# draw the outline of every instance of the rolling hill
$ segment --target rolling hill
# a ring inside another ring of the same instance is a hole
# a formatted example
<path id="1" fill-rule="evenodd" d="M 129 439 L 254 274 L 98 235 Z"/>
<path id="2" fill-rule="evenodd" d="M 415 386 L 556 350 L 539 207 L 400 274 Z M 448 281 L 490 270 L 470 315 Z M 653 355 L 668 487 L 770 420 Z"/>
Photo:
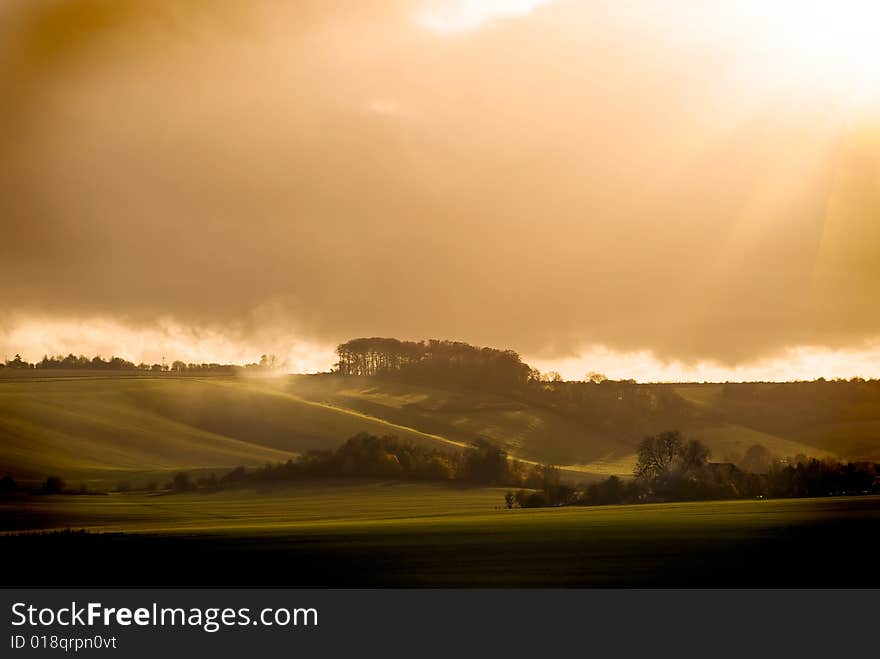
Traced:
<path id="1" fill-rule="evenodd" d="M 616 395 L 605 396 L 586 413 L 577 404 L 561 405 L 551 394 L 527 396 L 482 389 L 446 387 L 364 377 L 308 376 L 258 377 L 82 374 L 0 379 L 0 471 L 24 480 L 39 480 L 50 474 L 61 474 L 71 485 L 129 480 L 137 485 L 162 479 L 179 470 L 219 469 L 283 461 L 309 450 L 334 448 L 358 432 L 395 435 L 415 442 L 455 450 L 483 437 L 506 447 L 517 458 L 563 465 L 573 479 L 631 473 L 640 436 L 672 426 L 708 445 L 713 460 L 737 462 L 753 444 L 761 444 L 778 457 L 805 455 L 854 459 L 880 459 L 880 416 L 872 388 L 835 389 L 818 402 L 813 389 L 789 385 L 635 385 L 642 406 L 614 417 L 608 406 L 625 404 Z M 652 416 L 653 408 L 674 405 L 676 417 Z M 621 430 L 620 419 L 634 421 Z"/>
<path id="2" fill-rule="evenodd" d="M 287 382 L 286 389 L 305 399 L 323 402 L 336 408 L 353 410 L 469 445 L 481 437 L 504 446 L 515 456 L 562 465 L 575 464 L 580 457 L 590 461 L 633 454 L 632 447 L 582 424 L 577 420 L 558 411 L 507 395 L 483 390 L 446 388 L 401 382 L 386 382 L 356 377 L 340 378 L 316 376 L 293 376 Z"/>
<path id="3" fill-rule="evenodd" d="M 607 419 L 594 417 L 585 419 L 554 407 L 489 392 L 468 390 L 452 390 L 409 383 L 352 377 L 294 376 L 287 381 L 286 389 L 303 398 L 357 411 L 468 444 L 480 437 L 488 438 L 502 445 L 518 457 L 557 464 L 587 475 L 630 475 L 635 462 L 636 445 L 642 435 L 633 433 L 628 437 L 608 430 Z M 780 458 L 801 454 L 818 457 L 851 457 L 837 450 L 834 442 L 821 443 L 805 441 L 812 431 L 786 436 L 735 423 L 714 398 L 720 396 L 721 385 L 695 385 L 683 388 L 671 385 L 638 385 L 648 390 L 675 391 L 688 412 L 676 426 L 690 437 L 700 438 L 710 449 L 713 460 L 737 462 L 753 444 L 761 444 Z M 880 456 L 879 440 L 867 454 Z M 666 428 L 648 426 L 647 432 L 656 432 Z"/>
<path id="4" fill-rule="evenodd" d="M 221 468 L 284 461 L 306 450 L 332 448 L 359 431 L 397 435 L 420 443 L 440 444 L 444 440 L 351 412 L 304 400 L 275 387 L 240 378 L 102 377 L 16 379 L 0 383 L 0 471 L 24 479 L 41 479 L 56 472 L 71 482 L 114 482 L 119 479 L 154 479 L 182 469 Z"/>

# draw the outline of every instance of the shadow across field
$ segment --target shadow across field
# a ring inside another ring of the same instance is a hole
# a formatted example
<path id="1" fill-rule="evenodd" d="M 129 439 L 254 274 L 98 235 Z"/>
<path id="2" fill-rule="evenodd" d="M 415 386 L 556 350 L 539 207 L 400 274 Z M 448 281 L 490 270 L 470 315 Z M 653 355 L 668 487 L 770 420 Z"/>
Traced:
<path id="1" fill-rule="evenodd" d="M 497 511 L 493 513 L 304 525 L 290 528 L 166 533 L 86 533 L 70 532 L 5 536 L 0 543 L 8 571 L 7 585 L 93 587 L 116 585 L 170 587 L 484 587 L 542 586 L 657 587 L 880 587 L 873 539 L 880 522 L 880 501 L 876 496 L 850 499 L 673 504 L 531 511 Z"/>

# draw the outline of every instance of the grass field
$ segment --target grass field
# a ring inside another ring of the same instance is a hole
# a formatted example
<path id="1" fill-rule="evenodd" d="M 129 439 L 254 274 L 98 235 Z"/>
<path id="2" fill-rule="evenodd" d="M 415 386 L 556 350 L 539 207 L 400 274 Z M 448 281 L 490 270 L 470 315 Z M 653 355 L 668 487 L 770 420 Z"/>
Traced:
<path id="1" fill-rule="evenodd" d="M 439 438 L 350 411 L 305 400 L 266 382 L 241 378 L 108 377 L 36 378 L 0 382 L 0 470 L 22 479 L 42 479 L 51 473 L 60 475 L 73 485 L 108 486 L 125 479 L 141 485 L 157 478 L 166 478 L 175 471 L 194 469 L 227 469 L 239 465 L 249 466 L 284 461 L 306 450 L 334 448 L 356 433 L 393 434 L 422 444 L 455 446 Z"/>
<path id="2" fill-rule="evenodd" d="M 90 534 L 14 535 L 0 536 L 0 548 L 26 575 L 31 566 L 53 585 L 112 585 L 121 571 L 138 585 L 214 586 L 448 586 L 855 585 L 879 585 L 873 539 L 880 524 L 879 497 L 712 502 L 524 510 L 501 510 L 501 490 L 417 484 L 345 482 L 297 485 L 270 492 L 237 491 L 214 494 L 151 496 L 137 495 L 33 497 L 14 504 L 15 515 L 0 514 L 10 528 L 90 527 Z M 71 563 L 81 567 L 80 573 L 68 569 Z"/>
<path id="3" fill-rule="evenodd" d="M 487 512 L 502 507 L 505 489 L 393 481 L 373 482 L 323 480 L 291 484 L 260 490 L 228 490 L 211 493 L 174 494 L 112 493 L 108 495 L 83 495 L 27 496 L 0 502 L 0 531 L 71 528 L 110 532 L 165 532 L 198 531 L 247 532 L 263 529 L 276 530 L 312 525 L 321 526 L 403 519 L 424 518 Z"/>

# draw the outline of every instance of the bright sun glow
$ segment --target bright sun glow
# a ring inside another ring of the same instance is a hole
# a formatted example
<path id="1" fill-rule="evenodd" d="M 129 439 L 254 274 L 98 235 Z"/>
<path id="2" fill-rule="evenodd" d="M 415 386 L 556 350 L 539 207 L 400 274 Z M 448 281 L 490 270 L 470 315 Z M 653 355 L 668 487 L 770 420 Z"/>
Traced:
<path id="1" fill-rule="evenodd" d="M 542 5 L 547 4 L 549 0 L 442 0 L 424 4 L 416 15 L 417 23 L 434 32 L 447 35 L 462 32 L 467 32 L 477 29 L 489 20 L 508 17 L 519 17 L 527 15 Z"/>
<path id="2" fill-rule="evenodd" d="M 876 102 L 880 97 L 880 2 L 873 0 L 745 0 L 736 3 L 722 0 L 703 0 L 680 12 L 663 12 L 650 2 L 641 2 L 615 13 L 624 21 L 637 26 L 648 35 L 656 35 L 661 29 L 668 44 L 697 44 L 696 57 L 721 52 L 734 56 L 738 72 L 744 76 L 763 80 L 775 88 L 826 97 L 830 95 L 844 103 Z"/>
<path id="3" fill-rule="evenodd" d="M 671 41 L 694 41 L 710 49 L 734 49 L 744 70 L 774 85 L 822 95 L 831 94 L 845 104 L 872 103 L 880 99 L 880 2 L 872 0 L 742 0 L 736 3 L 725 0 L 702 0 L 685 12 L 664 11 L 665 5 L 646 0 L 629 6 L 615 6 L 612 14 L 641 25 L 656 34 L 658 29 L 664 31 Z M 470 34 L 496 19 L 526 17 L 543 6 L 550 4 L 550 0 L 427 0 L 417 5 L 415 20 L 423 28 L 441 35 Z M 596 8 L 585 4 L 583 8 L 585 24 L 594 22 Z"/>
<path id="4" fill-rule="evenodd" d="M 840 0 L 833 2 L 826 0 L 801 0 L 783 3 L 783 11 L 775 26 L 780 45 L 779 55 L 784 63 L 794 67 L 801 66 L 806 74 L 814 73 L 817 83 L 831 84 L 850 94 L 854 100 L 863 100 L 866 95 L 874 96 L 880 91 L 880 4 L 875 0 Z M 763 3 L 769 12 L 774 3 Z"/>

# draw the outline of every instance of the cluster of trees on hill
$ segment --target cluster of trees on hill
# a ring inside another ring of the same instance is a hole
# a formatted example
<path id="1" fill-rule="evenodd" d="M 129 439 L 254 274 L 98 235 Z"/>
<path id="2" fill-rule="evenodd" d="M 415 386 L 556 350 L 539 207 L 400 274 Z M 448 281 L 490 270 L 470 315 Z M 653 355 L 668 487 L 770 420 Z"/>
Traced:
<path id="1" fill-rule="evenodd" d="M 549 408 L 606 436 L 633 443 L 642 435 L 658 427 L 688 426 L 699 411 L 672 389 L 639 385 L 633 380 L 614 381 L 592 372 L 585 381 L 565 381 L 556 373 L 543 374 L 524 363 L 515 351 L 476 347 L 462 342 L 432 340 L 415 342 L 386 338 L 358 338 L 337 346 L 338 361 L 333 372 L 341 376 L 357 376 L 434 385 L 478 389 L 482 392 L 500 394 L 526 405 Z"/>
<path id="2" fill-rule="evenodd" d="M 23 369 L 29 369 L 34 368 L 34 364 L 28 362 L 22 358 L 20 354 L 16 354 L 12 360 L 6 359 L 0 364 L 0 368 Z"/>
<path id="3" fill-rule="evenodd" d="M 0 367 L 15 369 L 99 370 L 104 371 L 144 371 L 157 373 L 164 372 L 187 374 L 209 373 L 216 374 L 233 374 L 237 368 L 254 369 L 275 369 L 277 362 L 275 355 L 262 355 L 259 362 L 246 364 L 243 367 L 231 364 L 207 363 L 187 363 L 180 360 L 173 361 L 170 365 L 165 363 L 160 364 L 136 363 L 119 357 L 114 356 L 106 360 L 99 356 L 89 358 L 83 355 L 71 355 L 44 356 L 41 361 L 34 363 L 27 362 L 17 353 L 12 360 L 6 360 Z"/>
<path id="4" fill-rule="evenodd" d="M 169 489 L 180 491 L 202 488 L 207 489 L 314 479 L 365 478 L 383 478 L 403 480 L 438 481 L 455 481 L 485 485 L 510 486 L 554 491 L 559 482 L 559 470 L 549 466 L 528 464 L 510 459 L 506 451 L 487 441 L 480 441 L 471 447 L 458 451 L 446 451 L 428 448 L 391 436 L 377 436 L 366 433 L 359 433 L 334 450 L 308 452 L 297 459 L 274 465 L 270 464 L 250 470 L 239 466 L 219 478 L 202 477 L 200 481 L 183 472 L 177 474 Z"/>
<path id="5" fill-rule="evenodd" d="M 358 338 L 339 345 L 336 351 L 338 357 L 335 372 L 344 376 L 360 376 L 450 382 L 476 386 L 496 386 L 515 387 L 525 384 L 529 379 L 531 370 L 515 351 L 476 347 L 463 342 L 434 340 L 414 342 L 388 338 Z"/>
<path id="6" fill-rule="evenodd" d="M 754 498 L 785 498 L 872 494 L 880 493 L 880 465 L 868 462 L 843 463 L 799 456 L 792 461 L 772 461 L 765 472 L 747 471 L 733 464 L 709 462 L 709 450 L 698 440 L 685 441 L 679 431 L 671 430 L 644 438 L 640 445 L 633 480 L 625 481 L 617 476 L 571 491 L 567 499 L 561 500 L 546 495 L 543 499 L 511 492 L 505 502 L 512 508 L 511 500 L 522 508 L 544 505 L 594 505 L 672 501 Z M 766 467 L 764 447 L 755 447 L 747 453 L 762 468 Z"/>
<path id="7" fill-rule="evenodd" d="M 161 364 L 149 364 L 143 363 L 139 365 L 119 357 L 114 356 L 106 360 L 99 356 L 89 358 L 83 355 L 77 356 L 71 353 L 65 357 L 60 355 L 52 357 L 46 356 L 39 362 L 35 363 L 33 367 L 39 369 L 91 370 L 127 371 L 136 370 L 156 371 L 156 372 L 169 370 L 167 365 Z"/>
<path id="8" fill-rule="evenodd" d="M 708 449 L 698 440 L 685 441 L 679 432 L 673 430 L 646 437 L 640 445 L 633 479 L 626 480 L 613 476 L 601 482 L 575 487 L 562 482 L 559 468 L 547 465 L 528 464 L 510 458 L 506 451 L 483 439 L 466 450 L 455 452 L 428 448 L 391 436 L 378 436 L 362 433 L 352 437 L 336 450 L 310 452 L 295 460 L 250 470 L 240 466 L 218 478 L 212 475 L 195 478 L 183 472 L 176 475 L 167 488 L 179 492 L 201 489 L 213 489 L 314 479 L 363 478 L 433 481 L 456 481 L 484 485 L 514 487 L 505 494 L 505 506 L 526 508 L 565 505 L 592 505 L 745 498 L 780 498 L 880 493 L 880 465 L 869 463 L 838 463 L 805 458 L 789 463 L 775 462 L 766 473 L 748 472 L 731 463 L 710 463 Z"/>
<path id="9" fill-rule="evenodd" d="M 522 361 L 515 351 L 476 347 L 462 342 L 430 340 L 418 342 L 376 337 L 355 339 L 337 346 L 338 361 L 333 372 L 341 376 L 357 376 L 477 390 L 497 394 L 524 405 L 551 410 L 596 435 L 633 445 L 658 428 L 690 428 L 730 423 L 747 426 L 784 437 L 798 434 L 807 419 L 812 423 L 838 423 L 842 420 L 875 422 L 880 408 L 880 380 L 861 379 L 782 383 L 730 383 L 721 386 L 721 396 L 712 399 L 712 405 L 699 405 L 684 397 L 680 385 L 660 384 L 639 384 L 632 380 L 611 380 L 598 373 L 589 373 L 583 381 L 564 381 L 556 372 L 541 373 Z M 867 443 L 852 431 L 846 451 L 854 455 L 862 454 Z M 554 458 L 561 461 L 577 460 L 579 456 L 560 454 Z M 723 456 L 738 462 L 741 456 Z"/>

